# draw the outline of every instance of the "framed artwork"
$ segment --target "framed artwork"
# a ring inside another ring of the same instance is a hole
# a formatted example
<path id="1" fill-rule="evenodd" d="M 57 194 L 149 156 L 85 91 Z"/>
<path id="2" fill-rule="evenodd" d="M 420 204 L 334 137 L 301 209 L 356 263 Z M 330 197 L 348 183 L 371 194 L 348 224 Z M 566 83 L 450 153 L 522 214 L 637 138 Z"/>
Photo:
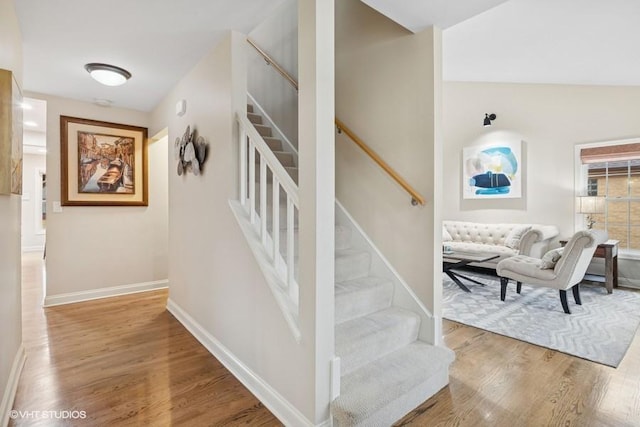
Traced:
<path id="1" fill-rule="evenodd" d="M 147 191 L 147 128 L 64 116 L 60 116 L 61 138 L 61 171 L 62 205 L 69 206 L 148 206 Z"/>
<path id="2" fill-rule="evenodd" d="M 516 142 L 500 142 L 479 146 L 467 147 L 463 149 L 462 179 L 463 199 L 522 198 L 522 141 Z"/>
<path id="3" fill-rule="evenodd" d="M 22 99 L 21 91 L 11 71 L 7 70 L 0 70 L 0 195 L 22 194 L 23 139 Z"/>

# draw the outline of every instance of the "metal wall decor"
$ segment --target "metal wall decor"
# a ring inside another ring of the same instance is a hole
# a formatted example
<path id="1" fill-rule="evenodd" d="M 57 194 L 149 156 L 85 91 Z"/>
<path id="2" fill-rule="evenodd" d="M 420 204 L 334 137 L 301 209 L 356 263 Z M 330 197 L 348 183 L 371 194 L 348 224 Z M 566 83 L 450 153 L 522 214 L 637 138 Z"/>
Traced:
<path id="1" fill-rule="evenodd" d="M 175 154 L 178 161 L 177 170 L 178 175 L 183 175 L 190 171 L 195 175 L 200 175 L 204 163 L 207 157 L 208 145 L 202 136 L 198 136 L 195 127 L 192 133 L 188 125 L 186 130 L 182 137 L 176 138 L 175 145 Z"/>

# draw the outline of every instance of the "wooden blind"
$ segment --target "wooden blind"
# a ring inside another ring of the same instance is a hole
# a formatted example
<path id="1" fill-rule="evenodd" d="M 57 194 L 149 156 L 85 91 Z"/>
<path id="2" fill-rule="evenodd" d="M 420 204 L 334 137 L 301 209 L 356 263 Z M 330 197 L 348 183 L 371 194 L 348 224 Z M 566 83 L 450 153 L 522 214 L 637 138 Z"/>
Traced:
<path id="1" fill-rule="evenodd" d="M 608 161 L 622 161 L 627 160 L 640 159 L 640 143 L 633 143 L 631 144 L 627 144 L 606 146 L 587 148 L 581 149 L 580 157 L 583 164 L 598 163 Z"/>

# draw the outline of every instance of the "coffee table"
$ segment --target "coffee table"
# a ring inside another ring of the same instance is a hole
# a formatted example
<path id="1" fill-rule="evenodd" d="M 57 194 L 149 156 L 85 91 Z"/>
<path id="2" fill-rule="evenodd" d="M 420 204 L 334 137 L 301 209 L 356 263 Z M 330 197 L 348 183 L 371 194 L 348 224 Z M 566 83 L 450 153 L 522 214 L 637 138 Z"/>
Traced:
<path id="1" fill-rule="evenodd" d="M 449 276 L 460 288 L 466 292 L 471 292 L 469 288 L 462 283 L 459 279 L 463 279 L 484 286 L 486 285 L 452 270 L 454 269 L 462 267 L 474 262 L 485 262 L 499 257 L 499 254 L 486 252 L 471 252 L 455 251 L 451 253 L 443 253 L 443 272 Z"/>

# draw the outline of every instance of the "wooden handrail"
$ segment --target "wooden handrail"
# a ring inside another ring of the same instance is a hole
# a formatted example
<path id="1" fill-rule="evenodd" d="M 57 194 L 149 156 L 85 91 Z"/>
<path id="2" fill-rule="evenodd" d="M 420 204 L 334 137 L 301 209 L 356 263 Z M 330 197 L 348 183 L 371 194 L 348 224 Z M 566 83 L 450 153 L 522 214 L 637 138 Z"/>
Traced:
<path id="1" fill-rule="evenodd" d="M 335 118 L 335 122 L 338 132 L 344 132 L 352 140 L 376 163 L 394 180 L 406 191 L 412 196 L 411 201 L 412 205 L 423 205 L 426 203 L 425 199 L 374 151 L 337 118 Z M 268 64 L 273 66 L 285 79 L 289 81 L 294 88 L 298 91 L 298 84 L 295 79 L 291 76 L 281 67 L 265 52 L 254 43 L 251 39 L 247 38 L 247 42 L 263 57 Z"/>
<path id="2" fill-rule="evenodd" d="M 270 56 L 254 43 L 251 39 L 247 38 L 247 42 L 264 58 L 268 65 L 272 65 L 287 81 L 289 81 L 292 86 L 298 91 L 298 84 L 294 78 L 290 75 L 278 64 L 275 61 L 274 62 Z"/>
<path id="3" fill-rule="evenodd" d="M 416 204 L 425 205 L 425 198 L 421 195 L 374 151 L 338 119 L 336 117 L 335 123 L 339 133 L 343 132 L 352 140 L 376 163 L 393 179 L 406 191 L 411 195 L 412 199 L 411 201 L 413 205 L 418 205 Z"/>

